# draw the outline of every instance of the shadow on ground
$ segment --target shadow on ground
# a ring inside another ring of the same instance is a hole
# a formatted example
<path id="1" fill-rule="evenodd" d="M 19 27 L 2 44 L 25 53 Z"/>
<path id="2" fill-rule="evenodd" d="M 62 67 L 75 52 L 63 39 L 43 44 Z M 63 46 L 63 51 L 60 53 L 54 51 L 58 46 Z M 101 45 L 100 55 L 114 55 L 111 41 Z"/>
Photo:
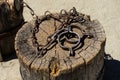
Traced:
<path id="1" fill-rule="evenodd" d="M 110 55 L 106 54 L 105 57 L 105 71 L 104 75 L 103 80 L 120 80 L 120 61 L 113 59 Z"/>
<path id="2" fill-rule="evenodd" d="M 3 63 L 4 62 L 14 59 L 17 59 L 16 53 L 12 53 L 14 54 L 6 55 L 2 55 L 3 59 Z"/>

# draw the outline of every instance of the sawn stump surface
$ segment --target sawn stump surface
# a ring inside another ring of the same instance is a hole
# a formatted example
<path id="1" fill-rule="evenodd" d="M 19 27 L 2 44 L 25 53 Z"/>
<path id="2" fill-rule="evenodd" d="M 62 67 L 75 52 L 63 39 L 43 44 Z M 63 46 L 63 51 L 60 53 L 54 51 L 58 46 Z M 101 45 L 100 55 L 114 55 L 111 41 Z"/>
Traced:
<path id="1" fill-rule="evenodd" d="M 31 40 L 32 34 L 31 32 L 34 26 L 34 21 L 29 22 L 24 25 L 19 31 L 16 36 L 15 43 L 16 52 L 20 62 L 20 69 L 23 80 L 98 80 L 96 79 L 103 80 L 101 79 L 102 71 L 104 64 L 104 55 L 105 37 L 105 33 L 103 28 L 99 22 L 100 21 L 95 20 L 91 21 L 89 19 L 87 24 L 87 22 L 83 24 L 73 23 L 75 25 L 82 27 L 87 26 L 91 26 L 93 30 L 92 31 L 93 35 L 94 33 L 94 38 L 85 38 L 84 43 L 82 47 L 75 51 L 75 56 L 69 56 L 69 51 L 67 51 L 63 49 L 57 44 L 51 49 L 47 51 L 47 53 L 42 57 L 40 57 L 36 56 L 36 51 L 32 43 L 32 38 Z M 55 27 L 53 26 L 59 26 L 60 24 L 60 23 L 52 19 L 45 21 L 40 25 L 39 33 L 36 34 L 38 43 L 44 45 L 48 36 L 49 35 L 55 32 Z M 73 30 L 80 34 L 81 36 L 81 30 L 77 28 L 76 28 Z"/>

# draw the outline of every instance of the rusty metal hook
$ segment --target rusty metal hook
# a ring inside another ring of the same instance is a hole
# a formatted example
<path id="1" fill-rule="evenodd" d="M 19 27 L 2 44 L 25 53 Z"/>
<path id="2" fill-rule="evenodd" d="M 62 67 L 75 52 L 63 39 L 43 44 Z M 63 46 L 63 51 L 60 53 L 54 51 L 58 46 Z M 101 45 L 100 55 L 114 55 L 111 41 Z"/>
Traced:
<path id="1" fill-rule="evenodd" d="M 80 43 L 81 39 L 81 38 L 78 33 L 74 32 L 69 29 L 68 30 L 68 31 L 65 31 L 59 34 L 57 39 L 58 43 L 62 49 L 71 51 L 69 52 L 70 54 L 70 56 L 74 56 L 76 54 L 74 52 Z M 67 42 L 74 44 L 72 43 L 76 43 L 71 47 L 68 47 L 63 45 L 61 41 L 61 38 L 65 36 L 67 35 L 65 34 L 73 35 L 77 36 L 77 40 L 75 41 L 68 40 L 66 37 L 66 41 L 69 41 Z M 69 31 L 69 30 L 70 30 L 71 31 Z"/>

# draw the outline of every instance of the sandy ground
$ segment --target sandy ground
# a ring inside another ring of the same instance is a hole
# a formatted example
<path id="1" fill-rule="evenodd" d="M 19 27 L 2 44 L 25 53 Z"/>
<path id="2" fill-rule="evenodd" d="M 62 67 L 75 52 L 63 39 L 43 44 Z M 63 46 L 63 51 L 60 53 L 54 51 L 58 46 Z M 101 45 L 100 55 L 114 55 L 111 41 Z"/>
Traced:
<path id="1" fill-rule="evenodd" d="M 90 15 L 92 20 L 94 19 L 98 19 L 101 23 L 103 26 L 105 30 L 107 39 L 106 43 L 106 47 L 105 48 L 106 54 L 110 54 L 114 59 L 115 60 L 106 60 L 105 63 L 106 63 L 105 65 L 106 67 L 105 76 L 104 80 L 120 80 L 120 68 L 119 70 L 120 64 L 120 29 L 120 0 L 25 0 L 35 11 L 37 15 L 41 15 L 44 14 L 45 11 L 48 10 L 53 13 L 55 12 L 59 12 L 62 9 L 70 10 L 73 6 L 80 12 L 84 13 L 88 15 Z M 18 61 L 17 59 L 13 59 L 6 62 L 1 62 L 0 65 L 0 80 L 22 80 L 20 79 L 19 66 Z M 28 9 L 26 8 L 25 7 L 24 14 L 25 20 L 28 21 L 32 19 L 31 15 L 30 14 Z"/>

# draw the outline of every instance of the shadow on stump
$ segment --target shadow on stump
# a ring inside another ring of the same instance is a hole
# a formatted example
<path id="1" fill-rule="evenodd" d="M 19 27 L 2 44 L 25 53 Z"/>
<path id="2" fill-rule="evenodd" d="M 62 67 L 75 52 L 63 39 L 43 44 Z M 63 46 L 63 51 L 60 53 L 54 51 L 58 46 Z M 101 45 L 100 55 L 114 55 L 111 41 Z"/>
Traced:
<path id="1" fill-rule="evenodd" d="M 105 54 L 105 72 L 103 78 L 103 80 L 120 80 L 120 61 L 113 59 L 109 54 Z"/>

